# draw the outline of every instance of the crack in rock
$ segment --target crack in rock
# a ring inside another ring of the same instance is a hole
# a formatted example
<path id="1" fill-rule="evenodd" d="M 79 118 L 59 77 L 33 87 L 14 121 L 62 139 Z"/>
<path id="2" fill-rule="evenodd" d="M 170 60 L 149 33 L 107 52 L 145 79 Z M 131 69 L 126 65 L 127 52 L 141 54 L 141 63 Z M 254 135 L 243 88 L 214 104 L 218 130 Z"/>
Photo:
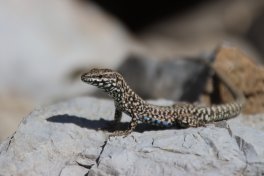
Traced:
<path id="1" fill-rule="evenodd" d="M 246 165 L 244 169 L 243 168 L 243 173 L 245 172 L 249 164 L 257 158 L 257 154 L 254 148 L 254 146 L 253 146 L 249 143 L 244 140 L 244 139 L 239 136 L 234 136 L 235 139 L 239 149 L 242 151 L 245 157 L 246 162 L 245 160 Z M 250 160 L 252 161 L 249 161 Z"/>
<path id="2" fill-rule="evenodd" d="M 220 159 L 219 156 L 219 152 L 216 146 L 211 139 L 205 137 L 200 134 L 200 132 L 196 133 L 203 139 L 205 143 L 209 145 L 213 150 L 214 154 L 216 158 Z"/>
<path id="3" fill-rule="evenodd" d="M 231 129 L 229 125 L 226 120 L 223 121 L 215 122 L 215 126 L 219 128 L 223 128 L 227 130 L 230 136 L 233 137 L 233 134 Z"/>
<path id="4" fill-rule="evenodd" d="M 10 146 L 14 139 L 14 136 L 16 132 L 11 136 L 11 137 L 8 143 L 8 145 L 6 149 L 6 153 L 7 152 Z"/>
<path id="5" fill-rule="evenodd" d="M 76 163 L 80 166 L 90 170 L 94 164 L 88 165 L 82 164 L 76 161 Z"/>
<path id="6" fill-rule="evenodd" d="M 86 169 L 88 169 L 87 173 L 84 175 L 86 176 L 90 175 L 89 174 L 90 169 L 96 164 L 82 164 L 81 162 L 75 161 L 75 163 L 76 163 L 80 166 Z M 82 157 L 80 158 L 88 158 L 88 159 L 90 158 L 84 155 L 78 155 Z"/>
<path id="7" fill-rule="evenodd" d="M 188 155 L 186 154 L 191 155 L 202 156 L 196 153 L 187 152 L 183 152 L 178 150 L 170 149 L 163 148 L 158 146 L 154 146 L 152 147 L 157 148 L 163 151 L 174 153 L 184 154 Z"/>
<path id="8" fill-rule="evenodd" d="M 99 155 L 96 160 L 97 168 L 99 166 L 100 162 L 100 158 L 108 141 L 108 140 L 109 139 L 105 140 L 103 145 L 101 147 L 101 151 Z"/>
<path id="9" fill-rule="evenodd" d="M 100 158 L 108 141 L 108 139 L 107 139 L 103 142 L 105 143 L 101 146 L 101 150 L 99 155 L 96 159 L 95 161 L 96 161 L 97 168 L 99 166 L 100 162 Z M 77 164 L 90 170 L 84 175 L 87 176 L 88 176 L 90 172 L 90 171 L 94 165 L 95 164 L 89 165 L 84 165 L 77 162 Z"/>
<path id="10" fill-rule="evenodd" d="M 67 161 L 64 166 L 60 169 L 60 171 L 58 175 L 60 176 L 62 174 L 63 170 L 69 166 L 73 166 L 75 164 L 68 162 L 70 161 Z M 78 164 L 78 163 L 77 162 L 77 164 Z"/>

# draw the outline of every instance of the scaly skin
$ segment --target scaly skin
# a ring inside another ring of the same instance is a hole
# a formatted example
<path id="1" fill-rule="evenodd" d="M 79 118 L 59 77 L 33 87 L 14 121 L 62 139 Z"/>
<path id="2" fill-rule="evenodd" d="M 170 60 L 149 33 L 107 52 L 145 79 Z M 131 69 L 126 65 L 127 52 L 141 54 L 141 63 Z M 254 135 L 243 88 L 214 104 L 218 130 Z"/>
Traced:
<path id="1" fill-rule="evenodd" d="M 128 115 L 132 118 L 129 126 L 128 130 L 124 131 L 119 131 L 115 132 L 112 136 L 120 135 L 124 135 L 126 136 L 132 132 L 135 128 L 139 122 L 147 123 L 160 126 L 169 127 L 175 125 L 180 125 L 184 127 L 193 127 L 204 126 L 206 123 L 218 121 L 232 118 L 236 116 L 240 113 L 243 103 L 242 101 L 234 101 L 236 102 L 220 105 L 216 105 L 208 107 L 195 106 L 191 104 L 185 104 L 181 103 L 170 106 L 159 106 L 150 104 L 145 101 L 140 97 L 129 87 L 124 79 L 121 74 L 112 70 L 108 69 L 93 69 L 87 73 L 83 74 L 81 78 L 84 82 L 95 86 L 102 89 L 112 97 L 114 101 L 116 109 L 115 112 L 115 121 L 116 123 L 120 122 L 122 115 L 122 111 Z"/>

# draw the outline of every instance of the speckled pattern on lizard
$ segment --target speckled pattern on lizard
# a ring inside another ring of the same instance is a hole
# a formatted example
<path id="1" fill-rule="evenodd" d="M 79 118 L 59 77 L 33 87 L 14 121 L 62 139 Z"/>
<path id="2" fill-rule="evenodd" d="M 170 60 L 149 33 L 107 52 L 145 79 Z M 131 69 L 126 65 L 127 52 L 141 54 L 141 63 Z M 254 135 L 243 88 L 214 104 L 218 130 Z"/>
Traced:
<path id="1" fill-rule="evenodd" d="M 89 84 L 93 85 L 105 91 L 109 95 L 113 98 L 115 106 L 115 116 L 114 118 L 116 123 L 119 123 L 121 119 L 123 113 L 125 113 L 131 117 L 131 120 L 129 124 L 129 128 L 125 131 L 117 131 L 111 135 L 116 136 L 122 135 L 126 136 L 132 132 L 135 128 L 139 122 L 147 123 L 149 124 L 166 127 L 170 127 L 177 124 L 183 127 L 196 127 L 203 126 L 208 123 L 213 122 L 229 119 L 237 116 L 240 112 L 243 106 L 244 98 L 241 98 L 235 101 L 230 103 L 210 106 L 206 107 L 200 106 L 196 106 L 192 104 L 184 103 L 175 104 L 171 106 L 161 106 L 149 104 L 133 91 L 126 82 L 121 74 L 117 72 L 110 69 L 97 69 L 95 68 L 86 73 L 81 76 L 82 81 Z"/>

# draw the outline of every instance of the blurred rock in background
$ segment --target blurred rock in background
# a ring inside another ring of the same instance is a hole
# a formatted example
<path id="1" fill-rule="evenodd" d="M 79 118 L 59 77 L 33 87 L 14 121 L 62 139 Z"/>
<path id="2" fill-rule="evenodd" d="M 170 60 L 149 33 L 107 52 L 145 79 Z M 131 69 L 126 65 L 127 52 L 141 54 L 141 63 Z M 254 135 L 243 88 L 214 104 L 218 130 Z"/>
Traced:
<path id="1" fill-rule="evenodd" d="M 234 47 L 226 46 L 219 49 L 216 54 L 216 59 L 214 63 L 214 67 L 219 71 L 223 73 L 234 85 L 234 86 L 244 94 L 247 100 L 243 109 L 243 113 L 249 114 L 264 113 L 264 67 L 260 66 L 253 62 L 251 58 L 250 58 L 242 51 Z M 224 89 L 224 86 L 219 86 L 220 93 L 223 100 L 223 102 L 228 102 L 232 101 L 232 97 L 228 91 Z"/>
<path id="2" fill-rule="evenodd" d="M 158 1 L 152 4 L 144 4 L 130 0 L 125 2 L 117 1 L 66 1 L 60 0 L 56 1 L 48 0 L 36 1 L 28 0 L 16 1 L 1 1 L 0 6 L 0 125 L 0 141 L 12 133 L 22 118 L 32 111 L 34 107 L 77 96 L 86 95 L 93 92 L 95 88 L 82 83 L 80 79 L 80 74 L 94 67 L 104 67 L 116 69 L 132 53 L 138 54 L 147 58 L 175 58 L 196 57 L 209 54 L 219 45 L 223 42 L 229 42 L 243 50 L 259 63 L 263 63 L 263 49 L 262 44 L 264 40 L 261 33 L 263 16 L 264 1 L 250 1 L 246 0 L 236 1 L 191 1 L 179 2 L 174 5 L 164 1 Z M 152 77 L 147 81 L 155 79 Z"/>
<path id="3" fill-rule="evenodd" d="M 80 69 L 84 70 L 88 70 L 92 67 L 96 66 L 115 67 L 127 54 L 131 44 L 129 36 L 123 26 L 115 19 L 104 13 L 102 9 L 92 3 L 85 4 L 75 1 L 54 1 L 50 0 L 38 1 L 24 0 L 26 1 L 1 1 L 0 6 L 0 93 L 0 141 L 12 133 L 22 118 L 34 109 L 35 105 L 50 103 L 59 99 L 64 99 L 92 91 L 94 88 L 89 88 L 81 82 L 79 78 L 72 79 L 72 74 Z"/>
<path id="4" fill-rule="evenodd" d="M 202 52 L 209 52 L 215 49 L 215 47 L 224 42 L 228 42 L 240 48 L 251 55 L 260 62 L 264 62 L 262 58 L 250 41 L 248 40 L 246 36 L 254 20 L 263 9 L 264 1 L 249 1 L 243 0 L 241 1 L 210 1 L 201 5 L 178 16 L 172 16 L 159 22 L 147 27 L 139 33 L 139 38 L 153 54 L 163 56 L 171 57 L 176 55 L 189 56 L 196 56 Z"/>
<path id="5" fill-rule="evenodd" d="M 209 57 L 205 58 L 173 58 L 169 59 L 147 58 L 143 58 L 139 56 L 132 56 L 128 58 L 119 66 L 118 71 L 123 75 L 130 87 L 138 93 L 144 99 L 167 99 L 175 101 L 179 101 L 194 102 L 198 100 L 201 94 L 205 88 L 207 81 L 210 75 L 210 71 L 208 67 L 204 64 L 200 62 L 194 62 L 198 59 L 203 59 L 211 63 L 213 59 Z"/>

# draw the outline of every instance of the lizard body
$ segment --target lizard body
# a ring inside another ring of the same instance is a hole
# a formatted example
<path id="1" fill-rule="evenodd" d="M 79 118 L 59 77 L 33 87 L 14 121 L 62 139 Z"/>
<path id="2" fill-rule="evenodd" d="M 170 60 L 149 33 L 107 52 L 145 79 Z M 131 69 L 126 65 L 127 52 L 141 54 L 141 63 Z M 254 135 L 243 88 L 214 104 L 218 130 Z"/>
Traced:
<path id="1" fill-rule="evenodd" d="M 194 127 L 203 126 L 207 123 L 223 120 L 232 118 L 236 116 L 240 113 L 244 100 L 243 95 L 234 95 L 236 96 L 240 96 L 240 99 L 231 103 L 224 104 L 220 105 L 215 105 L 208 107 L 203 107 L 185 103 L 175 104 L 171 106 L 162 106 L 154 105 L 150 104 L 145 101 L 131 89 L 122 76 L 122 75 L 115 71 L 108 69 L 92 69 L 87 73 L 83 74 L 81 78 L 84 82 L 95 86 L 105 91 L 109 95 L 113 98 L 116 107 L 115 114 L 115 121 L 116 123 L 120 122 L 122 116 L 122 112 L 125 113 L 131 117 L 131 119 L 128 130 L 121 132 L 120 130 L 113 135 L 127 135 L 131 133 L 135 128 L 139 122 L 147 123 L 158 126 L 169 127 L 177 124 L 184 127 Z M 227 80 L 224 79 L 224 83 L 234 92 L 234 89 Z"/>

